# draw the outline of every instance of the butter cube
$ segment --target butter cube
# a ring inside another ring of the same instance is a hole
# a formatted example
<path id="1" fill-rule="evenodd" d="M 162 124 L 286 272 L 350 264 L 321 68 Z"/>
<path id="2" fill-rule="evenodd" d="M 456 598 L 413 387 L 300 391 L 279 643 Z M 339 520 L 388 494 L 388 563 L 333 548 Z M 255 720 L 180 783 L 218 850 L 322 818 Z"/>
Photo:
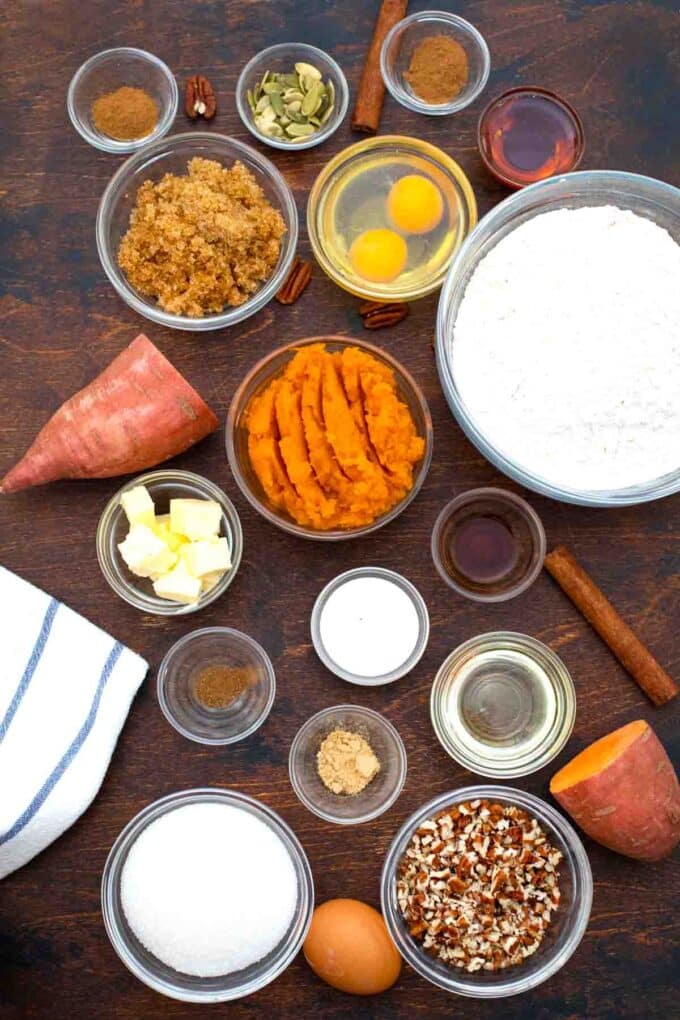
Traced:
<path id="1" fill-rule="evenodd" d="M 188 570 L 193 576 L 201 578 L 206 574 L 218 571 L 225 571 L 231 567 L 231 560 L 229 546 L 226 538 L 222 537 L 218 539 L 196 541 L 187 544 L 182 548 L 181 556 Z"/>
<path id="2" fill-rule="evenodd" d="M 130 525 L 140 523 L 152 527 L 155 520 L 155 507 L 150 495 L 145 486 L 137 486 L 122 494 L 120 502 Z"/>
<path id="3" fill-rule="evenodd" d="M 201 593 L 201 581 L 190 574 L 183 561 L 179 560 L 176 566 L 169 572 L 155 580 L 153 585 L 155 593 L 158 597 L 181 603 L 191 604 L 197 601 Z"/>
<path id="4" fill-rule="evenodd" d="M 171 530 L 169 513 L 164 515 L 157 515 L 153 527 L 155 534 L 163 541 L 164 541 L 173 552 L 178 552 L 189 540 L 184 536 L 176 533 Z"/>
<path id="5" fill-rule="evenodd" d="M 207 593 L 215 587 L 221 579 L 225 571 L 220 570 L 206 574 L 201 577 L 201 588 L 203 593 Z"/>
<path id="6" fill-rule="evenodd" d="M 154 579 L 166 573 L 174 567 L 177 561 L 177 554 L 170 549 L 149 527 L 141 523 L 135 523 L 131 527 L 125 540 L 118 545 L 119 552 L 131 572 L 138 576 Z"/>
<path id="7" fill-rule="evenodd" d="M 170 526 L 172 531 L 185 536 L 192 541 L 208 539 L 219 534 L 222 513 L 221 508 L 217 502 L 211 500 L 197 499 L 172 499 L 170 503 Z"/>

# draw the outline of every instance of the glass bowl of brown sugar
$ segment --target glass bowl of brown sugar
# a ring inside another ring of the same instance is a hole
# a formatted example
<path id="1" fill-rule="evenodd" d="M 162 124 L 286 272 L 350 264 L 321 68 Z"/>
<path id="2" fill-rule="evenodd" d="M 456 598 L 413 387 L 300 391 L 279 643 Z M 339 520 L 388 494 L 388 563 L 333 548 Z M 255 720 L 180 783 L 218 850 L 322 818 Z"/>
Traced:
<path id="1" fill-rule="evenodd" d="M 97 53 L 82 64 L 71 80 L 67 96 L 67 109 L 74 128 L 92 147 L 113 154 L 129 154 L 162 137 L 168 132 L 176 116 L 178 105 L 178 88 L 172 72 L 159 58 L 143 50 L 130 47 L 119 47 Z"/>
<path id="2" fill-rule="evenodd" d="M 240 631 L 223 626 L 195 630 L 175 643 L 166 654 L 158 670 L 157 693 L 161 710 L 172 726 L 187 739 L 207 745 L 225 745 L 237 742 L 251 735 L 263 724 L 273 706 L 276 686 L 274 669 L 267 653 L 255 640 Z"/>

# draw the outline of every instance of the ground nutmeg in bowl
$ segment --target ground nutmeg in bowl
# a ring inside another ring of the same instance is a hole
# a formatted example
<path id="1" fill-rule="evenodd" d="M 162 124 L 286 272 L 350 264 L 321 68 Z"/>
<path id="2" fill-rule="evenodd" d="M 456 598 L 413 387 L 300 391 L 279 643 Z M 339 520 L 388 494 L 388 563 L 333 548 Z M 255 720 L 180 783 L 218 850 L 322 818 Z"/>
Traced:
<path id="1" fill-rule="evenodd" d="M 414 833 L 400 863 L 397 878 L 397 902 L 412 937 L 419 941 L 427 952 L 448 965 L 473 973 L 481 970 L 496 971 L 522 963 L 539 949 L 560 902 L 559 865 L 564 855 L 550 843 L 539 823 L 520 807 L 481 800 L 457 803 L 422 823 Z"/>
<path id="2" fill-rule="evenodd" d="M 225 306 L 237 306 L 246 302 L 271 275 L 278 261 L 285 224 L 281 213 L 271 205 L 252 172 L 237 160 L 229 169 L 214 160 L 194 156 L 189 162 L 186 175 L 168 173 L 158 182 L 147 180 L 139 187 L 128 230 L 121 240 L 117 261 L 132 286 L 143 294 L 156 299 L 161 308 L 170 314 L 198 317 L 221 312 Z"/>

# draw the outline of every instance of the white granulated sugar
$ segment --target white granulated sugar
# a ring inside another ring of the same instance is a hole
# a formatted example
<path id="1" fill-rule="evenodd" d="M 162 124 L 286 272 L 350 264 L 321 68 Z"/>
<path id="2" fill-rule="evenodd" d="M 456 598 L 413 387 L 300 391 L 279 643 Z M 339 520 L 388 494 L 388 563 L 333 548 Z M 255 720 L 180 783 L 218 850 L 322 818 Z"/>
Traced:
<path id="1" fill-rule="evenodd" d="M 419 616 L 412 600 L 398 584 L 381 577 L 364 576 L 352 578 L 340 585 L 330 594 L 321 611 L 319 626 L 321 640 L 329 657 L 344 670 L 361 677 L 374 678 L 388 674 L 405 663 L 415 648 L 419 637 Z"/>
<path id="2" fill-rule="evenodd" d="M 451 351 L 453 374 L 471 418 L 496 448 L 530 472 L 554 484 L 580 489 L 600 490 L 624 488 L 657 478 L 680 467 L 680 247 L 664 229 L 631 211 L 605 206 L 547 212 L 524 223 L 500 241 L 479 264 L 468 284 L 455 324 Z"/>
<path id="3" fill-rule="evenodd" d="M 182 806 L 156 819 L 141 834 L 129 852 L 121 875 L 121 901 L 126 920 L 141 943 L 157 958 L 179 972 L 202 977 L 220 976 L 245 968 L 266 956 L 283 939 L 293 918 L 297 900 L 297 879 L 292 859 L 278 835 L 264 823 L 244 809 L 216 803 L 205 803 Z"/>

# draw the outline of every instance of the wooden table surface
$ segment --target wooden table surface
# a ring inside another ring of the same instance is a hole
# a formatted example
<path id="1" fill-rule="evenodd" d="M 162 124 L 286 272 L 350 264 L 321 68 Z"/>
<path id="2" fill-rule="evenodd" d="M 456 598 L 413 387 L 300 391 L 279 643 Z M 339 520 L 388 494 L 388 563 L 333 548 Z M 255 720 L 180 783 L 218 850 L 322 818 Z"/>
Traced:
<path id="1" fill-rule="evenodd" d="M 58 484 L 0 500 L 0 561 L 114 634 L 150 660 L 149 675 L 134 703 L 100 793 L 87 813 L 44 853 L 0 884 L 0 1015 L 6 1020 L 22 1017 L 80 1018 L 197 1017 L 208 1011 L 162 999 L 127 973 L 106 938 L 99 907 L 100 877 L 109 847 L 124 824 L 148 802 L 178 789 L 208 785 L 231 787 L 263 799 L 294 828 L 310 858 L 318 902 L 341 895 L 378 903 L 381 862 L 398 825 L 426 798 L 475 780 L 447 757 L 433 736 L 428 713 L 429 685 L 442 659 L 463 640 L 490 629 L 518 629 L 545 641 L 562 656 L 574 678 L 579 703 L 575 731 L 559 763 L 608 730 L 640 716 L 650 721 L 670 752 L 679 752 L 678 704 L 655 710 L 546 574 L 518 600 L 486 608 L 454 596 L 439 579 L 429 557 L 430 530 L 441 506 L 456 493 L 484 483 L 518 487 L 498 474 L 466 440 L 451 417 L 438 383 L 432 350 L 436 295 L 417 304 L 401 326 L 373 336 L 410 369 L 424 389 L 435 423 L 435 456 L 424 490 L 398 521 L 364 540 L 328 545 L 305 543 L 270 526 L 242 499 L 226 464 L 221 429 L 174 464 L 204 474 L 226 489 L 242 517 L 246 551 L 238 577 L 226 596 L 199 615 L 173 621 L 141 615 L 112 594 L 98 569 L 93 536 L 103 505 L 119 485 L 116 480 Z M 144 329 L 224 419 L 234 389 L 254 361 L 284 341 L 325 332 L 362 336 L 356 300 L 333 286 L 317 268 L 305 297 L 292 309 L 273 304 L 231 331 L 203 336 L 172 332 L 147 323 L 125 306 L 104 277 L 96 251 L 93 225 L 100 195 L 120 161 L 85 145 L 68 123 L 65 102 L 69 79 L 85 58 L 112 45 L 138 45 L 166 60 L 182 86 L 190 72 L 207 74 L 219 98 L 219 112 L 210 129 L 250 140 L 235 111 L 234 88 L 240 67 L 252 53 L 279 40 L 300 39 L 330 50 L 346 70 L 353 96 L 378 3 L 361 0 L 183 2 L 38 0 L 3 6 L 0 207 L 0 467 L 7 467 L 25 448 L 50 413 Z M 490 43 L 493 71 L 484 99 L 511 85 L 534 83 L 561 91 L 581 112 L 588 140 L 583 167 L 630 170 L 679 184 L 680 19 L 676 2 L 559 0 L 507 3 L 488 0 L 451 5 L 478 26 Z M 463 1018 L 467 1016 L 521 1018 L 668 1018 L 676 1008 L 677 864 L 644 865 L 615 855 L 585 839 L 596 883 L 592 916 L 583 942 L 564 970 L 529 995 L 496 1004 L 472 1004 L 439 991 L 406 969 L 390 993 L 368 1000 L 352 999 L 318 982 L 301 956 L 274 984 L 224 1011 L 231 1017 Z M 568 543 L 672 675 L 679 675 L 680 498 L 606 512 L 563 505 L 529 494 L 552 543 Z M 412 675 L 382 690 L 353 689 L 324 670 L 309 643 L 309 613 L 320 586 L 342 570 L 368 562 L 400 570 L 420 588 L 429 608 L 433 630 L 426 654 Z M 288 781 L 287 753 L 296 729 L 312 712 L 343 701 L 355 701 L 381 711 L 400 729 L 410 758 L 407 784 L 395 807 L 376 822 L 347 830 L 321 822 L 298 803 Z M 155 670 L 170 644 L 197 626 L 222 624 L 242 629 L 265 645 L 275 664 L 279 687 L 273 713 L 257 735 L 227 750 L 204 749 L 178 736 L 163 719 L 155 695 Z M 482 215 L 507 194 L 483 172 L 474 140 L 482 101 L 452 119 L 418 117 L 387 100 L 380 130 L 423 136 L 456 157 L 472 180 Z M 329 143 L 306 153 L 269 153 L 294 190 L 301 218 L 311 183 L 329 157 L 353 141 L 348 120 Z M 547 798 L 552 766 L 516 784 Z M 176 130 L 188 128 L 180 111 Z M 304 228 L 300 248 L 310 252 Z"/>

